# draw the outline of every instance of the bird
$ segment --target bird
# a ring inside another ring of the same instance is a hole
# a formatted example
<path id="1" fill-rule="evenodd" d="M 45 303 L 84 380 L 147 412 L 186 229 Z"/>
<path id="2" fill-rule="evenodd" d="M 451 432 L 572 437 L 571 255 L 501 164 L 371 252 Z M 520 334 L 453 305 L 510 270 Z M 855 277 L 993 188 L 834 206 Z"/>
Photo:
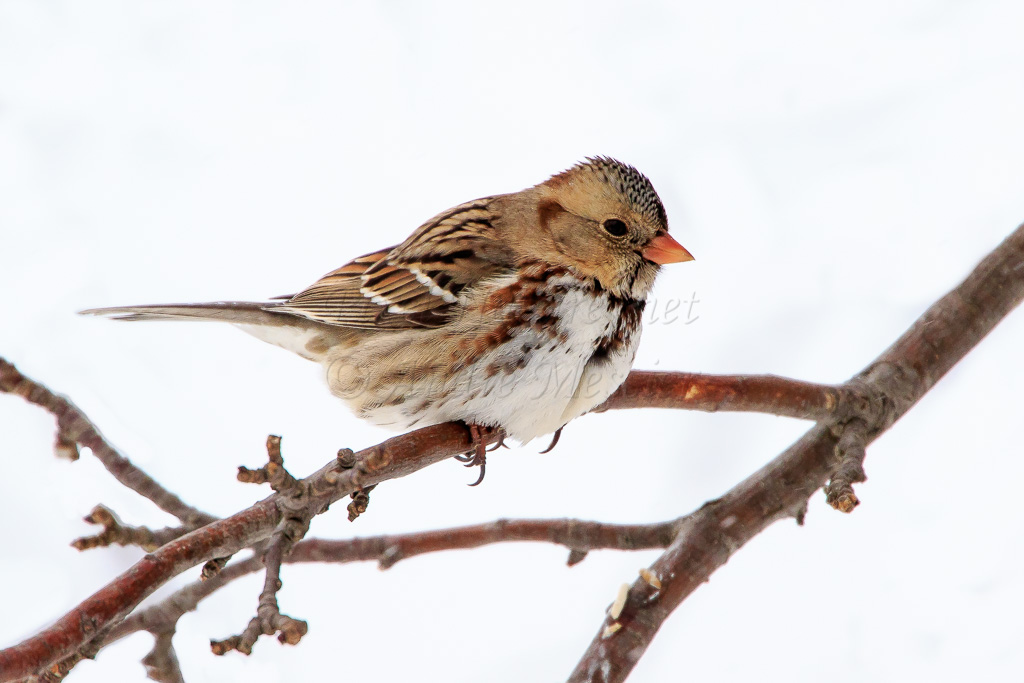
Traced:
<path id="1" fill-rule="evenodd" d="M 484 197 L 455 206 L 426 221 L 402 243 L 363 255 L 328 273 L 299 293 L 261 302 L 224 302 L 125 306 L 89 309 L 80 313 L 124 320 L 192 320 L 229 322 L 256 337 L 323 365 L 330 391 L 345 402 L 357 416 L 398 431 L 458 420 L 468 427 L 473 448 L 463 460 L 480 467 L 479 484 L 486 468 L 484 436 L 493 432 L 524 444 L 541 435 L 560 434 L 563 425 L 603 403 L 627 377 L 636 356 L 646 298 L 662 265 L 694 260 L 692 254 L 669 234 L 665 207 L 649 179 L 634 167 L 606 156 L 592 157 L 519 192 Z"/>

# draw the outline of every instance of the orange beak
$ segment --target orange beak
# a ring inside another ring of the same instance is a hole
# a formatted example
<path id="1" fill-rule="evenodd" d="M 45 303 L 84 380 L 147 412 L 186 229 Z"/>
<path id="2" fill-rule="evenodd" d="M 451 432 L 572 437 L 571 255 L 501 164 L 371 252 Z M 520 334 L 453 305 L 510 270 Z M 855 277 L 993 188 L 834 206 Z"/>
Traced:
<path id="1" fill-rule="evenodd" d="M 666 233 L 662 233 L 653 238 L 643 250 L 641 255 L 646 259 L 659 265 L 691 261 L 695 259 L 682 245 Z"/>

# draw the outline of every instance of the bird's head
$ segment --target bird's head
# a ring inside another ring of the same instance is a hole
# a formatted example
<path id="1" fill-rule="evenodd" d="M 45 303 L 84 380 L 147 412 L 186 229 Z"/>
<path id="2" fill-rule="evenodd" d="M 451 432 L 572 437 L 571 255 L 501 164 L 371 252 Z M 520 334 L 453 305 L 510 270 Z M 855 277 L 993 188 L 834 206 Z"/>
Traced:
<path id="1" fill-rule="evenodd" d="M 536 228 L 541 239 L 535 243 L 551 253 L 539 255 L 548 262 L 571 267 L 582 275 L 596 278 L 603 287 L 621 296 L 643 298 L 649 290 L 661 265 L 692 260 L 692 255 L 669 235 L 665 208 L 648 178 L 631 166 L 606 157 L 596 157 L 572 167 L 533 188 Z"/>

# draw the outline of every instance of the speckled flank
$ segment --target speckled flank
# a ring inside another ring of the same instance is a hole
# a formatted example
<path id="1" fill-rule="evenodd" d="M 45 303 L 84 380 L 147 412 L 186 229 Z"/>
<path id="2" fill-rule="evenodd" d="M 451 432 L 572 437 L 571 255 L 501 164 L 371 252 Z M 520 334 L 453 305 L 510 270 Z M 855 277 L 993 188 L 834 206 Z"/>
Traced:
<path id="1" fill-rule="evenodd" d="M 489 425 L 503 425 L 510 436 L 523 442 L 553 431 L 602 402 L 623 381 L 631 365 L 639 338 L 642 301 L 614 297 L 591 281 L 570 274 L 566 269 L 530 264 L 496 284 L 492 292 L 479 303 L 477 309 L 468 311 L 460 329 L 439 330 L 433 343 L 420 334 L 385 346 L 365 344 L 335 359 L 337 371 L 328 370 L 332 388 L 362 416 L 374 422 L 400 428 L 458 419 Z M 410 365 L 401 359 L 408 354 L 423 354 L 428 348 L 449 348 L 449 353 L 428 365 L 418 364 L 415 376 L 402 370 Z M 351 369 L 374 363 L 374 380 L 354 390 Z"/>

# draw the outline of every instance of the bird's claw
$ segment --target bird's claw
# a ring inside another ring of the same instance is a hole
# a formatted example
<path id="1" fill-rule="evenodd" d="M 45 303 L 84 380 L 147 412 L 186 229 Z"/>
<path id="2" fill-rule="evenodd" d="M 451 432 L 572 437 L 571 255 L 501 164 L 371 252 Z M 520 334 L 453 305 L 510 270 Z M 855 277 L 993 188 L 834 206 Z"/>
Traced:
<path id="1" fill-rule="evenodd" d="M 553 439 L 547 448 L 539 452 L 541 454 L 546 454 L 550 452 L 554 449 L 558 442 L 564 426 L 556 430 L 554 433 Z"/>
<path id="2" fill-rule="evenodd" d="M 477 486 L 484 480 L 486 469 L 486 455 L 488 451 L 484 437 L 492 434 L 492 428 L 471 423 L 467 423 L 473 450 L 469 451 L 462 455 L 453 456 L 459 461 L 465 463 L 466 467 L 480 466 L 480 473 L 478 479 L 468 486 Z M 497 443 L 492 450 L 504 445 L 504 433 L 500 433 Z"/>

